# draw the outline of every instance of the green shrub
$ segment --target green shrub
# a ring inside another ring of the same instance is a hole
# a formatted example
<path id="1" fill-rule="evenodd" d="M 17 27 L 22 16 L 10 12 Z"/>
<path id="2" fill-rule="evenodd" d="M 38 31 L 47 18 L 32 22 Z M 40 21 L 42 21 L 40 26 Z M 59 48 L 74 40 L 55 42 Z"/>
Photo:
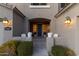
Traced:
<path id="1" fill-rule="evenodd" d="M 19 43 L 19 41 L 15 40 L 11 40 L 9 41 L 8 41 L 1 45 L 3 46 L 0 46 L 0 53 L 8 53 L 10 55 L 18 55 L 16 53 L 16 49 Z"/>
<path id="2" fill-rule="evenodd" d="M 18 56 L 31 56 L 33 51 L 32 42 L 28 41 L 22 41 L 17 48 Z"/>
<path id="3" fill-rule="evenodd" d="M 61 46 L 56 46 L 52 47 L 52 54 L 56 56 L 64 56 L 65 50 L 65 48 Z"/>
<path id="4" fill-rule="evenodd" d="M 52 51 L 51 51 L 54 56 L 74 56 L 75 55 L 74 51 L 68 48 L 61 46 L 57 46 L 59 45 L 52 47 Z"/>
<path id="5" fill-rule="evenodd" d="M 0 46 L 0 53 L 8 53 L 9 55 L 13 56 L 17 55 L 15 56 L 20 55 L 24 56 L 27 55 L 32 55 L 33 50 L 32 46 L 32 42 L 28 41 L 30 42 L 24 41 L 15 40 L 11 40 L 6 42 Z M 1 54 L 1 55 L 2 55 L 3 54 Z"/>
<path id="6" fill-rule="evenodd" d="M 75 56 L 76 55 L 74 51 L 71 49 L 67 48 L 65 51 L 65 56 Z"/>

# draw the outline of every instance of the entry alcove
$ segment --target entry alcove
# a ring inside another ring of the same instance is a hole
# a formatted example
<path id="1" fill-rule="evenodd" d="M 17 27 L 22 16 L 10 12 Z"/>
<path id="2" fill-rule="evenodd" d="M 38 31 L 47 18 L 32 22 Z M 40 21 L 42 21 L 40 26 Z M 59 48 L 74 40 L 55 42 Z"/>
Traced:
<path id="1" fill-rule="evenodd" d="M 43 33 L 46 33 L 51 30 L 49 29 L 50 23 L 50 19 L 42 18 L 31 18 L 33 19 L 29 19 L 29 23 L 30 27 L 29 28 L 30 30 L 29 31 L 38 35 L 38 36 L 42 36 Z"/>

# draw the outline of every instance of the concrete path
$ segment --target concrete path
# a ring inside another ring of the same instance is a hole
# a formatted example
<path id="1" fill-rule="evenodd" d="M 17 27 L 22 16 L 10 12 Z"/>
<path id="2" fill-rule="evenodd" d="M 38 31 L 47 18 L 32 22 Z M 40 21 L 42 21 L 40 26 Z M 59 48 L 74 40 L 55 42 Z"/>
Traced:
<path id="1" fill-rule="evenodd" d="M 33 56 L 48 56 L 48 53 L 46 47 L 46 42 L 45 38 L 41 37 L 35 37 L 37 38 L 33 38 L 33 49 L 34 47 L 33 52 Z"/>

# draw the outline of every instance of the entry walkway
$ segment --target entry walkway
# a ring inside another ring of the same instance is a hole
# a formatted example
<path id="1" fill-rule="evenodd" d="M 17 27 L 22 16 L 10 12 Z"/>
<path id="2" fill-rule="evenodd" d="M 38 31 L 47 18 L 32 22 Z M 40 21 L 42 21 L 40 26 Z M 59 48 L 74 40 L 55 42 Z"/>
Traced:
<path id="1" fill-rule="evenodd" d="M 34 47 L 33 52 L 33 56 L 48 56 L 48 53 L 46 47 L 46 41 L 44 37 L 36 37 L 34 38 L 33 39 L 33 49 Z"/>

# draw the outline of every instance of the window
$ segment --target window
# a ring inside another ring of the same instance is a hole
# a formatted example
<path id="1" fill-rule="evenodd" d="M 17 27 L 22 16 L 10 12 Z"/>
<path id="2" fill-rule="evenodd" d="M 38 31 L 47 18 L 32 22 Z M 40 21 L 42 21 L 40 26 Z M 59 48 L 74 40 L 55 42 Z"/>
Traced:
<path id="1" fill-rule="evenodd" d="M 70 4 L 71 3 L 59 3 L 58 6 L 59 12 L 61 10 Z"/>
<path id="2" fill-rule="evenodd" d="M 45 3 L 31 3 L 30 6 L 30 8 L 49 8 L 51 6 L 49 4 Z"/>
<path id="3" fill-rule="evenodd" d="M 68 3 L 61 3 L 61 8 L 63 8 L 67 6 L 68 5 L 70 4 Z"/>
<path id="4" fill-rule="evenodd" d="M 61 3 L 61 8 L 64 8 L 65 7 L 65 3 Z"/>
<path id="5" fill-rule="evenodd" d="M 39 6 L 40 5 L 47 5 L 47 3 L 31 3 L 31 5 Z"/>

